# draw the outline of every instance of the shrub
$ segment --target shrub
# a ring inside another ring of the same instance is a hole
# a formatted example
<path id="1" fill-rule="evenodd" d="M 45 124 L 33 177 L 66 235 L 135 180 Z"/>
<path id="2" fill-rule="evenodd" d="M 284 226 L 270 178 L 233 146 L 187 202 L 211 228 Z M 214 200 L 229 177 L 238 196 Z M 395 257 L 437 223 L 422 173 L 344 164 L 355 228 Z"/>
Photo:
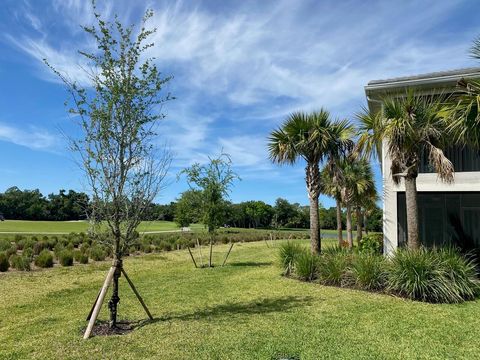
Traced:
<path id="1" fill-rule="evenodd" d="M 73 264 L 73 253 L 69 250 L 63 250 L 59 255 L 59 261 L 62 266 L 72 266 Z"/>
<path id="2" fill-rule="evenodd" d="M 33 249 L 33 248 L 36 243 L 37 242 L 31 239 L 25 239 L 23 238 L 17 242 L 17 250 L 23 250 L 29 248 Z"/>
<path id="3" fill-rule="evenodd" d="M 471 261 L 465 258 L 456 251 L 451 249 L 445 250 L 429 250 L 423 248 L 416 250 L 398 250 L 392 259 L 388 279 L 388 289 L 397 294 L 415 300 L 437 303 L 455 303 L 474 298 L 478 292 L 478 281 L 476 274 L 475 267 Z"/>
<path id="4" fill-rule="evenodd" d="M 35 243 L 33 247 L 33 253 L 36 255 L 40 254 L 41 251 L 48 248 L 48 243 L 43 241 L 39 241 Z"/>
<path id="5" fill-rule="evenodd" d="M 318 275 L 320 282 L 326 285 L 332 285 L 341 286 L 343 282 L 347 279 L 347 273 L 351 260 L 352 255 L 349 251 L 342 248 L 337 247 L 324 251 L 320 258 L 318 268 Z"/>
<path id="6" fill-rule="evenodd" d="M 0 253 L 0 272 L 4 272 L 8 271 L 8 270 L 10 266 L 8 259 L 5 253 L 1 252 Z"/>
<path id="7" fill-rule="evenodd" d="M 474 259 L 470 257 L 463 257 L 455 248 L 443 248 L 437 251 L 445 268 L 446 276 L 456 290 L 457 294 L 464 300 L 474 300 L 480 293 L 480 289 L 476 264 Z"/>
<path id="8" fill-rule="evenodd" d="M 17 243 L 22 240 L 26 238 L 23 235 L 17 234 L 14 237 L 14 242 Z"/>
<path id="9" fill-rule="evenodd" d="M 35 258 L 35 265 L 41 268 L 48 268 L 53 266 L 53 257 L 49 250 L 42 250 L 39 255 Z"/>
<path id="10" fill-rule="evenodd" d="M 279 253 L 279 259 L 284 275 L 290 275 L 293 269 L 294 263 L 295 265 L 295 260 L 304 250 L 299 244 L 288 241 L 288 242 L 284 243 L 280 246 Z"/>
<path id="11" fill-rule="evenodd" d="M 11 255 L 16 254 L 16 250 L 17 251 L 15 246 L 12 246 L 4 252 L 8 259 Z"/>
<path id="12" fill-rule="evenodd" d="M 0 251 L 5 251 L 11 248 L 11 246 L 12 246 L 10 241 L 6 239 L 0 239 Z"/>
<path id="13" fill-rule="evenodd" d="M 82 251 L 80 250 L 75 250 L 74 253 L 74 257 L 75 261 L 76 261 L 82 264 L 87 264 L 88 262 L 88 255 Z"/>
<path id="14" fill-rule="evenodd" d="M 351 277 L 352 285 L 365 290 L 380 290 L 385 289 L 387 277 L 387 268 L 385 259 L 382 255 L 378 255 L 369 253 L 360 253 L 352 258 L 351 271 Z"/>
<path id="15" fill-rule="evenodd" d="M 56 245 L 58 241 L 58 237 L 57 236 L 53 236 L 49 238 L 48 237 L 47 241 L 48 249 L 53 250 Z"/>
<path id="16" fill-rule="evenodd" d="M 12 255 L 9 260 L 10 260 L 10 263 L 13 268 L 22 271 L 30 271 L 31 267 L 30 268 L 31 259 L 24 256 L 16 255 Z"/>
<path id="17" fill-rule="evenodd" d="M 55 246 L 53 250 L 54 253 L 56 258 L 58 259 L 61 252 L 65 250 L 65 249 L 64 245 L 60 242 L 58 242 Z"/>
<path id="18" fill-rule="evenodd" d="M 360 241 L 359 247 L 359 251 L 363 253 L 383 254 L 383 235 L 381 234 L 365 234 Z"/>
<path id="19" fill-rule="evenodd" d="M 95 261 L 101 261 L 105 260 L 106 256 L 106 254 L 103 248 L 99 245 L 95 245 L 91 247 L 89 253 L 91 259 Z"/>
<path id="20" fill-rule="evenodd" d="M 33 250 L 32 248 L 28 248 L 22 251 L 22 256 L 30 260 L 30 262 L 32 261 L 33 257 Z"/>
<path id="21" fill-rule="evenodd" d="M 293 269 L 295 276 L 302 280 L 309 281 L 314 280 L 317 276 L 318 265 L 319 261 L 319 256 L 311 254 L 311 252 L 305 249 L 294 257 L 294 265 Z"/>

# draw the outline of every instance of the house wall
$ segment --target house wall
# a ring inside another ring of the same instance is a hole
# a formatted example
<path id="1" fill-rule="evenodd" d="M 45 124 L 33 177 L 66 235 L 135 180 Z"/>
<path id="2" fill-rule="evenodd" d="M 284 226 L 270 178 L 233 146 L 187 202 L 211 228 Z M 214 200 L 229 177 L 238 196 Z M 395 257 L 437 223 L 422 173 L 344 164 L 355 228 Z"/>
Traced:
<path id="1" fill-rule="evenodd" d="M 384 253 L 388 255 L 393 253 L 398 246 L 398 225 L 397 202 L 397 191 L 405 192 L 405 187 L 403 181 L 397 185 L 393 182 L 390 169 L 391 161 L 387 153 L 386 145 L 384 142 L 382 150 L 382 159 L 383 197 L 384 203 L 383 210 Z M 450 184 L 442 182 L 435 173 L 422 173 L 418 175 L 417 182 L 417 191 L 422 192 L 480 192 L 480 172 L 455 172 L 454 182 Z"/>

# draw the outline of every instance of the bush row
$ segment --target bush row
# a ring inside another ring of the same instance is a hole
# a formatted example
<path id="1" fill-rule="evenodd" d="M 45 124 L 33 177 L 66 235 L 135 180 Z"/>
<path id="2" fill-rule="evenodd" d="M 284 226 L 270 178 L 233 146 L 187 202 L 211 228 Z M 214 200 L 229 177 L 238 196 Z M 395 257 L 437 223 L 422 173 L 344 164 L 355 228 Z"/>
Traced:
<path id="1" fill-rule="evenodd" d="M 292 242 L 281 245 L 279 256 L 284 275 L 291 276 L 306 281 L 315 281 L 325 285 L 329 285 L 355 288 L 370 291 L 379 291 L 415 300 L 434 303 L 457 303 L 474 299 L 480 296 L 480 284 L 475 263 L 469 256 L 463 256 L 457 249 L 449 248 L 428 249 L 422 248 L 417 250 L 399 249 L 390 259 L 371 251 L 357 251 L 353 252 L 342 248 L 333 248 L 325 250 L 320 256 L 312 254 L 304 248 Z"/>
<path id="2" fill-rule="evenodd" d="M 0 271 L 7 271 L 9 267 L 26 271 L 30 270 L 32 261 L 38 267 L 52 267 L 55 259 L 63 266 L 71 266 L 75 262 L 86 264 L 89 260 L 98 261 L 104 260 L 112 255 L 111 248 L 99 244 L 103 239 L 93 238 L 84 233 L 70 233 L 72 234 L 58 236 L 54 235 L 41 237 L 33 236 L 15 235 L 12 241 L 5 239 L 0 239 Z M 125 255 L 134 254 L 168 251 L 198 246 L 196 244 L 207 245 L 210 241 L 210 236 L 205 233 L 172 233 L 149 234 L 142 236 L 138 236 L 137 240 L 132 244 Z M 280 239 L 308 239 L 308 232 L 300 231 L 290 231 L 272 232 L 263 230 L 245 231 L 226 230 L 218 233 L 214 238 L 215 243 L 246 242 Z M 52 256 L 52 266 L 48 257 L 47 252 Z"/>

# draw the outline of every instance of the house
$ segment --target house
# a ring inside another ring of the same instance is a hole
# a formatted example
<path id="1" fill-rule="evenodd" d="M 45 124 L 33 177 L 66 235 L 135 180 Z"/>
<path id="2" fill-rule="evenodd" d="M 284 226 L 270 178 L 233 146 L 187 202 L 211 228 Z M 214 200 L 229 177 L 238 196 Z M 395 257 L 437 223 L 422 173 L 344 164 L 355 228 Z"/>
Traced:
<path id="1" fill-rule="evenodd" d="M 423 160 L 417 180 L 420 242 L 428 246 L 437 245 L 454 244 L 468 250 L 475 249 L 480 251 L 480 151 L 465 147 L 453 147 L 445 150 L 446 156 L 452 161 L 455 171 L 454 184 L 444 184 Z M 480 68 L 468 68 L 458 70 L 432 73 L 421 75 L 383 80 L 370 81 L 365 87 L 365 91 L 370 111 L 378 111 L 381 107 L 381 98 L 387 96 L 405 95 L 407 89 L 413 89 L 418 93 L 435 96 L 455 93 L 457 82 L 461 79 L 480 78 Z M 405 246 L 407 240 L 405 188 L 403 183 L 397 185 L 393 182 L 390 169 L 391 162 L 389 158 L 384 143 L 381 158 L 381 166 L 383 182 L 383 218 L 384 250 L 386 254 L 392 253 L 397 247 Z"/>

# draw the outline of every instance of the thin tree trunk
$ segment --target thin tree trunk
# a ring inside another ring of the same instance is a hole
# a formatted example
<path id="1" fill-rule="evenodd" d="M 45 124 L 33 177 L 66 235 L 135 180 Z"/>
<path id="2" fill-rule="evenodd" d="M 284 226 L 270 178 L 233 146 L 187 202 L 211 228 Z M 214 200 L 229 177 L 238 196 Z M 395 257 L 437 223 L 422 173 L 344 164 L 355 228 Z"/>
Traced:
<path id="1" fill-rule="evenodd" d="M 365 233 L 368 234 L 368 217 L 367 210 L 364 210 L 363 214 L 363 218 Z"/>
<path id="2" fill-rule="evenodd" d="M 336 199 L 336 210 L 337 224 L 338 240 L 338 244 L 341 248 L 343 245 L 342 216 L 342 212 L 341 203 L 339 199 Z"/>
<path id="3" fill-rule="evenodd" d="M 118 259 L 117 255 L 115 255 L 114 263 L 113 265 L 115 268 L 112 284 L 112 294 L 111 298 L 108 303 L 108 307 L 110 311 L 110 320 L 109 324 L 110 328 L 115 328 L 117 325 L 117 310 L 118 304 L 120 300 L 119 295 L 119 287 L 118 280 L 121 275 L 122 265 L 122 261 Z"/>
<path id="4" fill-rule="evenodd" d="M 353 242 L 352 223 L 352 216 L 351 207 L 348 203 L 346 206 L 346 223 L 347 239 L 348 245 L 351 250 L 353 247 Z"/>
<path id="5" fill-rule="evenodd" d="M 310 232 L 311 250 L 312 254 L 319 254 L 321 251 L 321 242 L 319 222 L 318 197 L 316 198 L 310 198 Z"/>
<path id="6" fill-rule="evenodd" d="M 360 242 L 362 238 L 362 216 L 360 207 L 357 206 L 356 209 L 356 214 L 357 226 L 356 231 L 357 241 L 357 245 L 360 245 Z"/>
<path id="7" fill-rule="evenodd" d="M 405 180 L 406 207 L 407 225 L 407 244 L 410 249 L 415 249 L 419 248 L 419 241 L 418 236 L 419 232 L 418 227 L 418 213 L 417 196 L 416 177 L 406 177 Z"/>

